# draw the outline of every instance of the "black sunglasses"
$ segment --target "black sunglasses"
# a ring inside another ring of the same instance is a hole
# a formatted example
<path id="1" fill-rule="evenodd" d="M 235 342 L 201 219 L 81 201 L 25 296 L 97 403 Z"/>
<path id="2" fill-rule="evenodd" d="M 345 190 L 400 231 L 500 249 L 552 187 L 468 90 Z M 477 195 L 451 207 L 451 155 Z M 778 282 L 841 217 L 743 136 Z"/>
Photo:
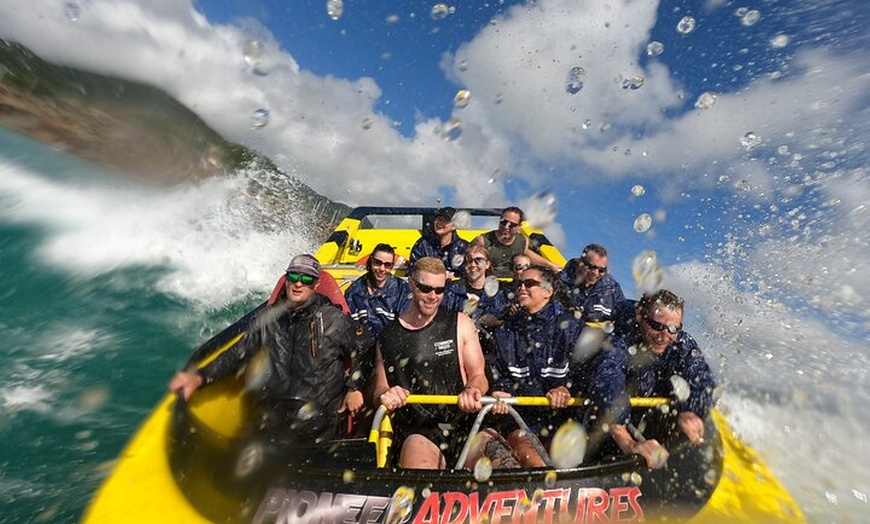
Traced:
<path id="1" fill-rule="evenodd" d="M 603 273 L 602 274 L 607 272 L 607 267 L 605 266 L 603 267 L 595 265 L 591 263 L 584 258 L 582 258 L 581 261 L 587 269 L 591 271 L 596 269 L 599 273 Z"/>
<path id="2" fill-rule="evenodd" d="M 500 226 L 505 227 L 512 229 L 516 228 L 520 226 L 520 224 L 516 223 L 514 223 L 506 219 L 503 219 L 499 221 Z"/>
<path id="3" fill-rule="evenodd" d="M 390 269 L 394 266 L 393 262 L 384 261 L 376 258 L 372 258 L 372 265 L 375 266 L 382 266 L 389 270 Z"/>
<path id="4" fill-rule="evenodd" d="M 671 334 L 678 334 L 682 329 L 682 324 L 675 325 L 673 324 L 664 324 L 653 320 L 648 317 L 644 317 L 644 321 L 646 322 L 649 327 L 655 331 L 660 332 L 666 331 Z"/>
<path id="5" fill-rule="evenodd" d="M 543 282 L 532 279 L 526 279 L 518 282 L 518 286 L 523 286 L 529 289 L 534 288 L 532 287 L 540 286 Z"/>
<path id="6" fill-rule="evenodd" d="M 300 282 L 304 285 L 310 285 L 314 283 L 318 278 L 307 274 L 302 274 L 295 272 L 287 272 L 286 277 L 287 281 L 293 284 Z"/>
<path id="7" fill-rule="evenodd" d="M 436 295 L 440 295 L 444 293 L 445 289 L 445 286 L 435 287 L 423 284 L 414 278 L 412 279 L 415 283 L 417 289 L 423 294 L 427 294 L 434 291 Z"/>

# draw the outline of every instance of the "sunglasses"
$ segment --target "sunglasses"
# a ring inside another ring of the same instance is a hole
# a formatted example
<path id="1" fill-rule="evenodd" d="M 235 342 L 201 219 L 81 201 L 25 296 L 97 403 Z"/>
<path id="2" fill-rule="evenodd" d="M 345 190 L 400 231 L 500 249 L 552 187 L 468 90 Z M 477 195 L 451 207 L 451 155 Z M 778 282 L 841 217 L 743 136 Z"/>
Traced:
<path id="1" fill-rule="evenodd" d="M 540 286 L 543 282 L 532 279 L 526 279 L 518 282 L 518 286 L 522 286 L 528 289 L 539 286 Z"/>
<path id="2" fill-rule="evenodd" d="M 421 293 L 426 294 L 434 291 L 436 295 L 442 295 L 445 290 L 444 286 L 439 287 L 435 287 L 427 285 L 420 283 L 417 279 L 412 279 L 415 283 L 416 287 Z"/>
<path id="3" fill-rule="evenodd" d="M 517 271 L 522 271 L 528 269 L 530 266 L 530 264 L 513 264 L 513 269 Z"/>
<path id="4" fill-rule="evenodd" d="M 486 258 L 482 257 L 475 257 L 470 259 L 466 259 L 466 263 L 473 263 L 479 266 L 484 266 L 488 261 Z"/>
<path id="5" fill-rule="evenodd" d="M 394 262 L 384 261 L 376 258 L 372 258 L 372 263 L 373 267 L 378 267 L 382 266 L 387 269 L 389 270 L 390 269 L 394 266 Z"/>
<path id="6" fill-rule="evenodd" d="M 300 282 L 304 285 L 310 285 L 314 283 L 318 278 L 307 274 L 302 274 L 295 272 L 286 272 L 286 280 L 293 284 Z"/>
<path id="7" fill-rule="evenodd" d="M 585 259 L 581 259 L 581 261 L 586 268 L 590 271 L 597 270 L 597 272 L 602 273 L 602 274 L 607 272 L 607 267 L 605 266 L 598 266 L 591 263 Z"/>
<path id="8" fill-rule="evenodd" d="M 517 223 L 514 223 L 506 219 L 503 219 L 499 221 L 499 225 L 503 227 L 505 227 L 509 229 L 513 229 L 518 227 L 521 225 Z"/>
<path id="9" fill-rule="evenodd" d="M 682 329 L 682 324 L 677 325 L 671 324 L 664 324 L 653 320 L 647 317 L 643 317 L 645 322 L 652 330 L 659 332 L 667 331 L 669 333 L 673 335 L 678 334 Z"/>

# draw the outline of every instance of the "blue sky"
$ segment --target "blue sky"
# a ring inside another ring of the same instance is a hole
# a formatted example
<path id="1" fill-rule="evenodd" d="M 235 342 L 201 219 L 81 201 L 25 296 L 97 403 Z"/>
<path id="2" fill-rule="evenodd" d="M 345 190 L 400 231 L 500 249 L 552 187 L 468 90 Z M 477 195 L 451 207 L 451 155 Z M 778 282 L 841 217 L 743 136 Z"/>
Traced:
<path id="1" fill-rule="evenodd" d="M 865 261 L 868 217 L 861 207 L 865 197 L 868 71 L 866 26 L 870 15 L 858 0 L 796 2 L 767 0 L 749 3 L 721 0 L 666 2 L 615 0 L 515 2 L 445 2 L 452 12 L 438 21 L 430 15 L 435 2 L 346 1 L 339 20 L 328 18 L 325 1 L 217 0 L 188 1 L 78 0 L 75 18 L 57 2 L 0 0 L 0 37 L 20 41 L 48 60 L 157 85 L 191 108 L 227 138 L 258 149 L 323 194 L 352 205 L 521 205 L 567 255 L 576 255 L 587 242 L 599 242 L 611 249 L 611 267 L 630 295 L 634 293 L 630 261 L 644 249 L 655 249 L 680 286 L 677 272 L 696 268 L 712 280 L 728 274 L 736 293 L 751 292 L 802 310 L 820 311 L 845 332 L 870 320 L 870 272 Z M 564 89 L 570 69 L 582 66 L 584 87 L 574 95 Z M 446 141 L 440 132 L 452 117 L 461 121 L 462 135 Z M 536 194 L 554 194 L 558 212 L 552 220 Z M 452 99 L 460 88 L 472 92 L 467 108 L 455 108 Z M 653 216 L 651 229 L 638 233 L 632 226 L 641 213 Z M 270 112 L 268 124 L 254 128 L 251 115 L 262 108 Z M 676 27 L 685 15 L 695 18 L 696 29 L 684 35 Z M 705 92 L 715 94 L 715 104 L 705 109 L 695 106 Z M 651 41 L 664 43 L 664 52 L 652 58 L 645 50 Z M 623 82 L 638 75 L 645 81 L 639 89 L 624 89 Z M 836 254 L 819 270 L 820 245 Z M 631 195 L 634 184 L 645 187 L 643 196 Z"/>

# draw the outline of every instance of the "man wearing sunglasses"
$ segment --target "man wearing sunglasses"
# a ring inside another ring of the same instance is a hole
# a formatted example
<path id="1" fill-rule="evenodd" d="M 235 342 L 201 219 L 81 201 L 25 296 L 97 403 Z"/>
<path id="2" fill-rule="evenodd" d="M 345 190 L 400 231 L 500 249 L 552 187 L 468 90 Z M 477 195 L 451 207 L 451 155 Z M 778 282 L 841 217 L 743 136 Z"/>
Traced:
<path id="1" fill-rule="evenodd" d="M 443 207 L 435 210 L 432 229 L 415 242 L 410 253 L 408 269 L 410 273 L 418 259 L 427 256 L 440 258 L 447 268 L 448 278 L 457 277 L 462 277 L 464 272 L 463 261 L 463 255 L 470 243 L 458 236 L 453 220 L 456 210 L 451 207 Z"/>
<path id="2" fill-rule="evenodd" d="M 534 264 L 550 268 L 554 271 L 559 271 L 561 267 L 547 260 L 532 249 L 530 239 L 519 232 L 524 218 L 523 212 L 519 207 L 509 206 L 502 211 L 497 229 L 480 235 L 473 240 L 473 244 L 482 245 L 488 249 L 490 254 L 490 259 L 493 265 L 493 273 L 500 278 L 510 278 L 512 275 L 510 266 L 512 257 L 521 253 L 527 255 Z"/>
<path id="3" fill-rule="evenodd" d="M 286 270 L 285 283 L 286 299 L 262 310 L 251 322 L 243 337 L 213 361 L 198 370 L 178 372 L 169 383 L 169 389 L 187 398 L 199 387 L 235 374 L 256 357 L 255 363 L 246 368 L 246 386 L 253 413 L 250 429 L 292 441 L 310 442 L 335 437 L 341 412 L 357 413 L 363 406 L 362 383 L 366 359 L 374 360 L 369 349 L 374 346 L 370 336 L 336 305 L 314 290 L 320 274 L 320 264 L 313 255 L 305 254 L 294 257 Z M 350 362 L 349 373 L 345 373 L 345 361 Z"/>
<path id="4" fill-rule="evenodd" d="M 405 281 L 392 274 L 395 256 L 394 248 L 390 244 L 382 243 L 375 246 L 366 263 L 367 272 L 353 282 L 344 293 L 352 318 L 376 335 L 409 306 L 410 289 Z"/>
<path id="5" fill-rule="evenodd" d="M 393 416 L 394 442 L 402 445 L 394 447 L 398 453 L 398 465 L 403 468 L 444 469 L 448 456 L 460 450 L 474 420 L 467 414 L 481 410 L 480 400 L 489 387 L 485 374 L 485 363 L 474 324 L 466 315 L 440 307 L 446 287 L 446 268 L 439 258 L 425 257 L 418 260 L 409 278 L 412 295 L 411 306 L 379 334 L 376 354 L 374 402 L 394 411 Z M 455 406 L 425 406 L 416 404 L 403 408 L 410 393 L 434 395 L 458 395 L 458 412 Z"/>
<path id="6" fill-rule="evenodd" d="M 672 292 L 663 289 L 651 294 L 645 294 L 635 305 L 631 300 L 617 306 L 616 336 L 625 341 L 625 349 L 600 352 L 595 358 L 588 386 L 588 395 L 599 415 L 598 424 L 609 424 L 609 433 L 618 449 L 627 454 L 636 453 L 644 456 L 649 467 L 661 467 L 668 455 L 667 448 L 679 442 L 681 434 L 693 446 L 704 442 L 705 424 L 713 404 L 713 395 L 716 384 L 711 371 L 694 339 L 682 329 L 684 302 Z M 655 411 L 645 415 L 671 417 L 659 426 L 667 429 L 661 434 L 647 435 L 645 440 L 630 431 L 632 416 L 628 402 L 629 396 L 670 398 L 671 404 L 667 416 Z M 629 310 L 634 304 L 632 317 L 620 314 Z M 676 427 L 679 431 L 667 431 Z"/>
<path id="7" fill-rule="evenodd" d="M 442 306 L 450 310 L 465 312 L 480 329 L 481 339 L 488 337 L 486 330 L 495 326 L 497 322 L 507 314 L 509 303 L 506 293 L 497 280 L 488 275 L 491 267 L 488 251 L 485 247 L 478 245 L 470 245 L 465 253 L 464 257 L 465 277 L 448 283 Z"/>
<path id="8" fill-rule="evenodd" d="M 586 246 L 583 251 L 581 257 L 571 259 L 560 273 L 560 278 L 575 308 L 581 315 L 584 321 L 595 323 L 612 320 L 614 307 L 625 299 L 621 286 L 608 272 L 608 256 L 606 248 L 598 244 L 593 243 Z"/>

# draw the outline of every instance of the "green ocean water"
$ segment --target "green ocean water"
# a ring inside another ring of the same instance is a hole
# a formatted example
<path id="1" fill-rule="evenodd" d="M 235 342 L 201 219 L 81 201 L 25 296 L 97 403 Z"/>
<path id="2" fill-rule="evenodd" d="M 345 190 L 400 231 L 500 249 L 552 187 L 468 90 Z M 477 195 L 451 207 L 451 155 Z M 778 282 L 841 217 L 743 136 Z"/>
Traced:
<path id="1" fill-rule="evenodd" d="M 191 350 L 263 298 L 256 292 L 229 303 L 209 304 L 160 290 L 159 282 L 172 272 L 170 259 L 157 264 L 119 264 L 115 267 L 93 269 L 76 262 L 65 264 L 45 252 L 63 231 L 62 217 L 89 203 L 72 187 L 117 191 L 102 183 L 97 169 L 45 146 L 0 130 L 0 369 L 0 523 L 48 522 L 53 523 L 77 522 L 117 454 L 162 395 L 173 371 L 183 365 Z M 55 205 L 40 210 L 32 192 L 57 189 Z M 113 251 L 111 246 L 101 245 L 100 234 L 85 234 L 92 241 L 73 249 Z M 63 201 L 66 193 L 77 194 L 76 200 Z M 105 216 L 107 224 L 117 217 Z"/>

